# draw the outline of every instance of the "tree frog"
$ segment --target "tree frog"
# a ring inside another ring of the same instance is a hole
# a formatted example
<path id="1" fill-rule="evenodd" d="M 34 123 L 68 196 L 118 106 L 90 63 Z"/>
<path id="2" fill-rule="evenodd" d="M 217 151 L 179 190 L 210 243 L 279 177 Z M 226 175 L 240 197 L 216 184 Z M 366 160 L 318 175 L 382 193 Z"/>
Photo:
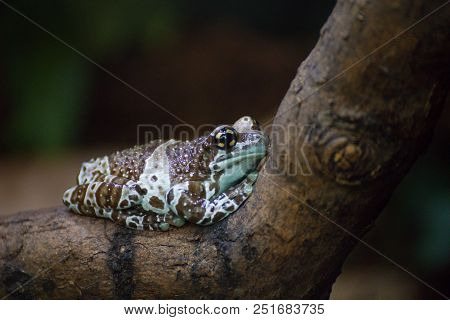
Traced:
<path id="1" fill-rule="evenodd" d="M 77 185 L 64 192 L 63 202 L 71 211 L 83 215 L 106 218 L 129 228 L 141 230 L 168 230 L 170 226 L 181 227 L 187 221 L 204 226 L 218 222 L 237 210 L 251 194 L 260 169 L 268 152 L 269 140 L 256 121 L 249 116 L 245 116 L 236 121 L 232 126 L 220 125 L 209 134 L 190 141 L 156 140 L 83 163 L 77 178 Z"/>

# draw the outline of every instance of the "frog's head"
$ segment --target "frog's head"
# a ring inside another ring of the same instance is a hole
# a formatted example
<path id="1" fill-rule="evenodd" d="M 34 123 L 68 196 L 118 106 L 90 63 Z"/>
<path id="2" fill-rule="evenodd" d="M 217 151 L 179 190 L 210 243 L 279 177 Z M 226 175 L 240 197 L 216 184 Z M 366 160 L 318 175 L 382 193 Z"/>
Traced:
<path id="1" fill-rule="evenodd" d="M 259 169 L 261 162 L 267 155 L 269 144 L 269 140 L 260 127 L 257 121 L 248 116 L 245 116 L 236 121 L 232 126 L 222 125 L 213 130 L 208 139 L 210 148 L 215 148 L 214 156 L 211 160 L 209 167 L 213 175 L 218 177 L 218 182 L 221 192 L 243 180 L 249 173 Z"/>

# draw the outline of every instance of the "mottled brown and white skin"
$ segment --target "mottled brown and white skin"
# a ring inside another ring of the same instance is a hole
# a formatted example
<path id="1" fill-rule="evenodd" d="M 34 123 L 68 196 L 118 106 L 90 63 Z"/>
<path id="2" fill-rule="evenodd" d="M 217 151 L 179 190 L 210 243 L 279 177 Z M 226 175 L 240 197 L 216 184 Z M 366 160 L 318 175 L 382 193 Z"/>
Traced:
<path id="1" fill-rule="evenodd" d="M 231 126 L 220 125 L 209 135 L 200 137 L 191 141 L 157 140 L 83 163 L 77 179 L 77 185 L 66 191 L 63 197 L 64 204 L 74 212 L 83 215 L 107 218 L 127 227 L 140 230 L 168 230 L 171 225 L 178 227 L 182 226 L 186 220 L 201 225 L 209 225 L 223 219 L 238 209 L 250 195 L 257 177 L 261 162 L 266 157 L 269 144 L 268 137 L 263 133 L 255 120 L 247 116 L 241 118 Z"/>

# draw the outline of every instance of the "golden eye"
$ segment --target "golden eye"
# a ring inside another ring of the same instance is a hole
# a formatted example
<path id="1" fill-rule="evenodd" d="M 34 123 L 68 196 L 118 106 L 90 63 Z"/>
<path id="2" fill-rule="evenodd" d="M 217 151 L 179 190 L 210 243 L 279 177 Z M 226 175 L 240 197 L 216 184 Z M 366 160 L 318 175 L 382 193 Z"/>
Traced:
<path id="1" fill-rule="evenodd" d="M 237 132 L 234 128 L 230 127 L 221 127 L 215 132 L 214 136 L 217 147 L 222 150 L 226 150 L 230 149 L 236 145 L 237 140 L 238 136 Z"/>

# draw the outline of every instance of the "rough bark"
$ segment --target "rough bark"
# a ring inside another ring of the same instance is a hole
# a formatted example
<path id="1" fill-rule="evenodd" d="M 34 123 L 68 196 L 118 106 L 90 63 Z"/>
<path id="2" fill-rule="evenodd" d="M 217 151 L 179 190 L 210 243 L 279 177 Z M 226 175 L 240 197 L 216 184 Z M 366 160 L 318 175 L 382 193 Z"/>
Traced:
<path id="1" fill-rule="evenodd" d="M 279 109 L 274 125 L 294 128 L 298 131 L 274 129 L 272 153 L 257 183 L 255 193 L 240 211 L 218 224 L 205 228 L 190 226 L 164 233 L 130 231 L 103 220 L 77 216 L 60 207 L 21 213 L 0 221 L 0 295 L 10 294 L 10 298 L 327 298 L 344 260 L 355 244 L 355 239 L 324 217 L 319 212 L 357 236 L 364 235 L 386 203 L 395 187 L 427 144 L 449 88 L 449 6 L 445 7 L 385 46 L 334 80 L 326 82 L 440 5 L 443 1 L 380 0 L 376 1 L 339 1 L 322 30 L 319 41 L 309 56 L 301 65 Z M 305 176 L 307 163 L 313 172 Z"/>

